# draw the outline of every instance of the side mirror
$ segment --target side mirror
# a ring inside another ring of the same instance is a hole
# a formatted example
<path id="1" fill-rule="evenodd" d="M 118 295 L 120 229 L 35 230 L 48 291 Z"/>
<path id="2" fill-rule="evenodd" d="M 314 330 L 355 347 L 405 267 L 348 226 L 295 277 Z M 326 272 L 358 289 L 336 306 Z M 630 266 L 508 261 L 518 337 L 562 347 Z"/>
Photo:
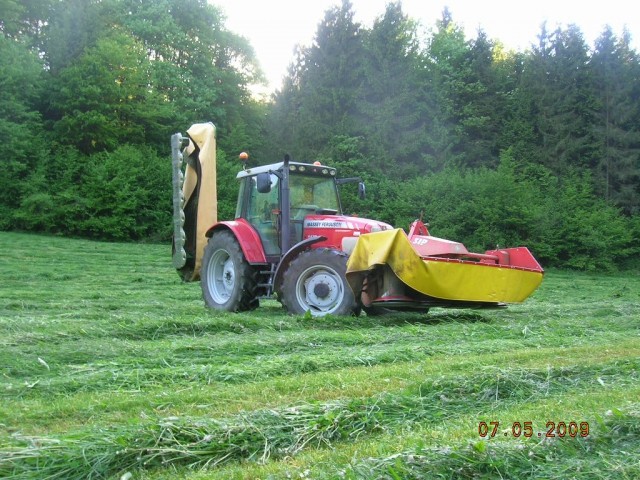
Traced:
<path id="1" fill-rule="evenodd" d="M 364 182 L 359 182 L 358 185 L 358 197 L 360 200 L 364 200 L 366 196 L 366 187 Z"/>
<path id="2" fill-rule="evenodd" d="M 264 172 L 257 175 L 257 191 L 262 194 L 271 192 L 271 177 L 268 172 Z"/>

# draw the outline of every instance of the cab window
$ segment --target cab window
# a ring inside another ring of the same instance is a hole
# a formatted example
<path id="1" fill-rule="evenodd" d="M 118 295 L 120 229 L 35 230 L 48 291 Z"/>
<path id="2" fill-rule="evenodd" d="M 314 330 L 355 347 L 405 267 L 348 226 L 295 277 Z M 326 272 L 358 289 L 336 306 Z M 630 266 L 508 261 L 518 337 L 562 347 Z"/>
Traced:
<path id="1" fill-rule="evenodd" d="M 256 177 L 249 177 L 246 186 L 250 189 L 246 215 L 247 220 L 257 231 L 262 241 L 264 250 L 266 255 L 276 255 L 280 254 L 277 231 L 277 217 L 279 213 L 279 181 L 278 176 L 271 174 L 271 190 L 267 193 L 262 193 L 258 192 L 257 187 Z"/>

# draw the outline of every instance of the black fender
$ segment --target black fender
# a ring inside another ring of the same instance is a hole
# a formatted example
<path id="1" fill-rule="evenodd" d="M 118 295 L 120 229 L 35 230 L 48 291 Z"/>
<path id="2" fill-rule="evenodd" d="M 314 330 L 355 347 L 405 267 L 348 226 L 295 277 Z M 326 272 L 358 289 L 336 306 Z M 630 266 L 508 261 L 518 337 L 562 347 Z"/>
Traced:
<path id="1" fill-rule="evenodd" d="M 316 243 L 327 240 L 327 238 L 323 236 L 312 236 L 296 244 L 287 251 L 282 257 L 276 268 L 273 280 L 273 289 L 280 297 L 280 287 L 282 283 L 282 277 L 292 259 L 294 258 L 303 251 L 306 250 Z"/>

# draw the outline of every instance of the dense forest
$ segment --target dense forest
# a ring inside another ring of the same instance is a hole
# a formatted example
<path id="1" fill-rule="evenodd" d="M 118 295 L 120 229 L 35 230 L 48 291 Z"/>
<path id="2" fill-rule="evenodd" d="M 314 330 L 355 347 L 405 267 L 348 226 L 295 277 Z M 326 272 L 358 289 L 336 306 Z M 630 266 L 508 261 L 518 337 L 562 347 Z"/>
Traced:
<path id="1" fill-rule="evenodd" d="M 361 176 L 367 183 L 368 198 L 361 202 L 347 186 L 342 194 L 346 212 L 379 219 L 403 227 L 423 213 L 434 235 L 463 241 L 471 248 L 527 244 L 545 266 L 591 269 L 639 268 L 640 228 L 640 59 L 627 32 L 615 33 L 606 27 L 593 46 L 587 45 L 578 26 L 549 30 L 542 24 L 537 42 L 524 52 L 511 51 L 481 30 L 470 40 L 445 8 L 441 19 L 424 31 L 402 11 L 401 2 L 389 3 L 369 29 L 357 23 L 349 0 L 327 10 L 319 22 L 313 44 L 298 48 L 281 88 L 267 101 L 252 97 L 250 86 L 262 81 L 259 64 L 247 39 L 227 29 L 220 8 L 201 0 L 0 0 L 0 161 L 0 228 L 111 240 L 166 241 L 171 234 L 170 135 L 196 122 L 213 121 L 218 131 L 219 216 L 230 219 L 235 211 L 237 154 L 245 149 L 256 163 L 273 163 L 289 152 L 297 161 L 319 161 L 338 167 L 341 176 Z"/>

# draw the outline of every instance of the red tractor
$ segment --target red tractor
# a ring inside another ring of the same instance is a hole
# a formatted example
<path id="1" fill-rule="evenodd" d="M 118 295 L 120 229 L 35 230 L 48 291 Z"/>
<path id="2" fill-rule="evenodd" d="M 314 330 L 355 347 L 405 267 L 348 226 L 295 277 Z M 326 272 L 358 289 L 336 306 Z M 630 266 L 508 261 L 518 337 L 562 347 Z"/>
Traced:
<path id="1" fill-rule="evenodd" d="M 280 163 L 244 169 L 237 174 L 240 186 L 235 220 L 218 222 L 217 215 L 215 126 L 208 123 L 192 125 L 185 138 L 180 134 L 172 135 L 174 206 L 173 264 L 186 282 L 200 279 L 205 302 L 209 308 L 228 311 L 243 311 L 257 308 L 260 298 L 271 298 L 274 294 L 289 312 L 299 314 L 310 312 L 313 316 L 358 314 L 362 309 L 371 314 L 395 310 L 426 311 L 431 307 L 491 308 L 524 301 L 542 282 L 543 270 L 526 247 L 490 250 L 482 254 L 469 252 L 462 243 L 433 237 L 421 221 L 414 222 L 408 234 L 383 222 L 343 215 L 338 190 L 340 184 L 357 181 L 359 196 L 364 197 L 364 185 L 359 178 L 338 179 L 336 169 L 323 165 L 292 162 L 287 155 Z"/>
<path id="2" fill-rule="evenodd" d="M 270 298 L 275 293 L 278 299 L 290 313 L 303 313 L 310 311 L 315 317 L 328 314 L 347 315 L 359 312 L 359 305 L 345 278 L 348 255 L 360 235 L 393 228 L 386 223 L 343 215 L 337 185 L 360 179 L 339 179 L 335 169 L 324 165 L 292 162 L 287 155 L 280 163 L 244 169 L 237 174 L 240 186 L 235 220 L 217 222 L 216 217 L 215 144 L 215 127 L 211 124 L 197 124 L 188 129 L 188 138 L 176 133 L 172 138 L 174 173 L 174 264 L 185 281 L 200 279 L 204 298 L 208 307 L 228 311 L 250 310 L 257 307 L 261 298 Z M 182 170 L 183 152 L 187 159 L 184 180 Z M 364 196 L 364 185 L 361 181 L 358 186 L 360 196 Z M 181 151 L 184 141 L 188 142 L 185 152 Z"/>

